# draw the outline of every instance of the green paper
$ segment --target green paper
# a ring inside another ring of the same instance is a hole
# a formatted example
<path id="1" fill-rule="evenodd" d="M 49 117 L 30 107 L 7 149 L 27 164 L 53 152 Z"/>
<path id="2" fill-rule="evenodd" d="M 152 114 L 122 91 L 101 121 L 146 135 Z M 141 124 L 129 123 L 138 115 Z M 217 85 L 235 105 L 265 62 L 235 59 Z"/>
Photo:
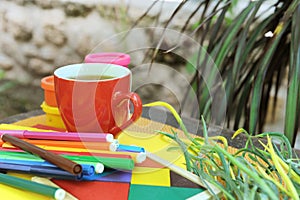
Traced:
<path id="1" fill-rule="evenodd" d="M 131 184 L 130 188 L 129 197 L 128 199 L 131 200 L 143 199 L 144 200 L 154 200 L 152 199 L 159 200 L 167 200 L 165 199 L 180 200 L 185 199 L 193 196 L 205 190 L 198 188 L 193 188 L 173 187 L 155 186 L 143 185 Z"/>

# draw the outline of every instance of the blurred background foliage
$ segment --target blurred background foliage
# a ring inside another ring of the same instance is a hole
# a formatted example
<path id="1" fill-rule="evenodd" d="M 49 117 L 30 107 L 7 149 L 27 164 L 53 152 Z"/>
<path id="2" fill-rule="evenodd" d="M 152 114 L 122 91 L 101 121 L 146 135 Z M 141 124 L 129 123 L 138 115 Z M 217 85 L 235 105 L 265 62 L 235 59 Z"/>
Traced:
<path id="1" fill-rule="evenodd" d="M 263 0 L 243 1 L 243 6 L 236 7 L 240 3 L 236 0 L 217 1 L 213 0 L 191 1 L 186 0 L 181 2 L 164 25 L 166 30 L 171 22 L 176 19 L 177 15 L 186 5 L 192 1 L 194 6 L 190 7 L 190 11 L 186 18 L 185 24 L 180 27 L 180 32 L 194 38 L 201 46 L 211 58 L 203 55 L 203 49 L 191 56 L 191 61 L 187 62 L 187 68 L 193 75 L 190 81 L 192 88 L 197 95 L 198 103 L 194 105 L 196 112 L 190 113 L 190 117 L 199 118 L 202 114 L 208 122 L 219 124 L 223 123 L 222 118 L 226 118 L 225 123 L 227 127 L 235 130 L 242 126 L 252 134 L 264 131 L 267 113 L 275 114 L 279 90 L 286 80 L 287 84 L 284 133 L 289 138 L 290 142 L 294 144 L 299 126 L 300 92 L 300 0 L 277 0 L 269 1 Z M 158 57 L 160 53 L 170 53 L 174 47 L 167 51 L 161 52 L 160 47 L 161 43 L 157 44 L 156 50 L 152 50 L 152 59 Z M 144 17 L 153 7 L 149 7 L 145 14 L 135 22 L 134 26 L 142 22 Z M 209 59 L 213 59 L 216 69 L 208 65 Z M 216 99 L 219 104 L 217 109 L 212 108 L 213 103 Z M 222 81 L 215 81 L 217 74 L 221 75 Z M 196 23 L 191 20 L 194 16 L 200 16 Z M 188 95 L 192 91 L 186 91 L 186 98 Z M 181 106 L 186 106 L 184 99 Z M 204 80 L 204 75 L 209 78 Z M 160 1 L 154 1 L 153 5 Z M 197 64 L 191 67 L 191 63 Z M 223 94 L 218 91 L 224 90 Z"/>

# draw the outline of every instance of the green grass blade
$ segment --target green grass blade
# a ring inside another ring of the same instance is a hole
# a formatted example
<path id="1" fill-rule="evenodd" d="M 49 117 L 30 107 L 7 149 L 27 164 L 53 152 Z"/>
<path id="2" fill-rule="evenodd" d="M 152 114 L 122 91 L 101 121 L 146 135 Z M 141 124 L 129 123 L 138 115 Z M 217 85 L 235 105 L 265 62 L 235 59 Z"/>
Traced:
<path id="1" fill-rule="evenodd" d="M 286 112 L 285 117 L 285 133 L 287 137 L 293 146 L 295 138 L 298 127 L 299 108 L 299 102 L 300 94 L 299 90 L 300 84 L 299 82 L 300 78 L 300 26 L 299 28 L 300 20 L 300 7 L 299 5 L 296 11 L 293 16 L 292 23 L 291 49 L 290 59 L 289 76 L 289 86 L 287 94 Z"/>
<path id="2" fill-rule="evenodd" d="M 238 38 L 239 42 L 237 44 L 237 49 L 235 53 L 232 70 L 229 70 L 228 76 L 226 80 L 226 96 L 229 97 L 227 101 L 228 105 L 233 105 L 234 98 L 233 94 L 235 87 L 237 84 L 238 75 L 241 71 L 246 59 L 243 55 L 244 55 L 244 51 L 248 43 L 245 41 L 250 39 L 246 37 L 249 31 L 250 26 L 254 23 L 255 17 L 262 4 L 261 0 L 255 7 L 254 11 L 251 14 L 245 25 L 245 26 L 242 30 L 240 35 Z M 230 117 L 231 111 L 236 112 L 236 110 L 234 110 L 228 109 L 228 113 Z"/>
<path id="3" fill-rule="evenodd" d="M 251 2 L 242 12 L 236 19 L 238 20 L 234 21 L 233 22 L 228 28 L 227 31 L 224 35 L 223 38 L 224 42 L 219 44 L 221 45 L 219 50 L 217 51 L 215 51 L 217 56 L 215 60 L 215 63 L 217 67 L 221 66 L 221 64 L 224 60 L 231 47 L 234 36 L 235 37 L 239 30 L 240 30 L 243 28 L 242 26 L 244 22 L 247 18 L 251 12 L 253 8 L 256 4 L 258 2 Z"/>
<path id="4" fill-rule="evenodd" d="M 266 51 L 264 55 L 260 61 L 259 66 L 262 66 L 259 70 L 256 78 L 254 84 L 253 94 L 252 95 L 250 109 L 250 113 L 249 130 L 250 134 L 255 134 L 259 116 L 259 112 L 261 104 L 261 102 L 263 87 L 264 79 L 270 63 L 273 55 L 276 49 L 277 48 L 282 36 L 289 25 L 290 24 L 290 20 L 283 22 L 282 24 L 281 21 L 277 28 L 280 27 L 279 32 L 280 33 L 275 33 L 272 39 L 267 47 Z"/>
<path id="5" fill-rule="evenodd" d="M 217 87 L 221 80 L 217 80 L 218 76 L 218 69 L 225 65 L 223 62 L 225 58 L 228 54 L 236 45 L 238 41 L 234 39 L 240 30 L 243 29 L 243 25 L 245 21 L 249 16 L 254 7 L 258 2 L 251 2 L 238 16 L 234 21 L 226 30 L 221 40 L 218 44 L 214 49 L 212 54 L 215 59 L 215 67 L 203 70 L 206 71 L 202 74 L 206 74 L 206 87 L 209 90 L 201 90 L 200 103 L 202 106 L 199 111 L 207 118 L 210 114 L 208 112 L 211 105 L 213 101 L 208 99 L 213 98 L 211 95 L 214 96 L 214 91 L 211 90 L 214 88 L 223 87 L 223 85 Z M 219 123 L 221 119 L 213 119 L 217 122 L 214 123 Z M 225 97 L 222 97 L 222 102 L 227 101 L 223 99 Z M 204 68 L 205 66 L 207 64 L 204 64 Z"/>
<path id="6" fill-rule="evenodd" d="M 235 112 L 236 112 L 234 116 L 234 130 L 237 130 L 240 126 L 240 122 L 242 118 L 243 112 L 246 110 L 245 107 L 247 104 L 248 97 L 251 89 L 251 85 L 250 83 L 246 83 L 243 90 L 238 98 L 237 106 Z"/>
<path id="7" fill-rule="evenodd" d="M 224 7 L 221 12 L 220 14 L 213 25 L 211 29 L 211 33 L 209 38 L 208 51 L 211 52 L 211 51 L 213 48 L 213 47 L 217 41 L 218 35 L 223 23 L 224 23 L 225 16 L 228 11 L 229 7 L 230 8 L 229 4 L 228 6 Z"/>

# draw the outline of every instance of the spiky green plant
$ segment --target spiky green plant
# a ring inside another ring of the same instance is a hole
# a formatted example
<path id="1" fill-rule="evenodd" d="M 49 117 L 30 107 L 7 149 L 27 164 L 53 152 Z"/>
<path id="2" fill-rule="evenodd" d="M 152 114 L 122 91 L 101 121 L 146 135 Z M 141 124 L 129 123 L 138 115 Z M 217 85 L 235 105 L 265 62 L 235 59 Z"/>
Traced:
<path id="1" fill-rule="evenodd" d="M 180 136 L 176 130 L 171 130 L 171 133 L 158 131 L 161 134 L 172 139 L 179 145 L 176 147 L 181 149 L 185 159 L 186 169 L 197 175 L 206 187 L 213 199 L 289 199 L 300 200 L 300 187 L 299 182 L 300 180 L 299 159 L 292 149 L 287 137 L 280 133 L 272 132 L 261 133 L 254 136 L 249 135 L 244 129 L 240 128 L 233 134 L 232 139 L 243 132 L 247 137 L 247 141 L 245 147 L 238 150 L 229 150 L 226 139 L 221 140 L 222 136 L 217 137 L 209 137 L 207 127 L 204 118 L 201 117 L 203 132 L 203 137 L 193 137 L 188 132 L 180 116 L 171 105 L 165 102 L 153 102 L 142 106 L 147 107 L 159 106 L 167 108 L 173 115 L 183 132 L 185 137 Z M 254 145 L 256 138 L 260 142 L 264 149 Z M 267 144 L 261 141 L 264 137 L 267 139 Z M 212 186 L 219 189 L 217 190 L 212 188 Z M 188 142 L 183 138 L 188 138 Z M 274 143 L 275 139 L 277 139 L 277 143 Z M 211 184 L 210 187 L 207 182 Z"/>
<path id="2" fill-rule="evenodd" d="M 223 1 L 205 0 L 192 2 L 199 4 L 191 9 L 190 14 L 186 16 L 186 21 L 179 31 L 196 39 L 212 58 L 223 79 L 221 86 L 224 90 L 226 95 L 216 98 L 225 98 L 226 102 L 226 125 L 235 130 L 242 126 L 250 133 L 254 135 L 258 132 L 262 132 L 264 127 L 272 90 L 275 91 L 272 109 L 276 107 L 279 89 L 283 82 L 286 72 L 288 72 L 288 90 L 286 95 L 285 124 L 284 133 L 293 145 L 294 144 L 298 128 L 300 104 L 300 15 L 300 0 L 281 0 L 267 1 L 263 0 L 247 1 L 248 5 L 239 10 L 235 8 L 237 1 L 229 0 Z M 197 61 L 196 69 L 190 82 L 198 98 L 199 113 L 192 113 L 190 117 L 199 117 L 203 115 L 208 123 L 211 116 L 211 106 L 212 102 L 210 92 L 211 88 L 215 87 L 213 82 L 203 80 L 199 73 L 206 68 L 207 60 L 202 58 L 200 51 L 193 56 Z M 177 15 L 182 8 L 191 1 L 185 0 L 180 3 L 164 26 L 167 28 L 172 21 L 176 19 Z M 159 53 L 161 43 L 158 43 L 157 47 L 153 54 L 152 59 Z M 200 17 L 195 24 L 192 20 L 198 13 Z M 212 70 L 209 75 L 213 78 L 216 71 Z M 144 15 L 134 24 L 136 25 L 143 20 Z M 265 36 L 269 31 L 270 37 Z M 154 4 L 160 2 L 155 0 Z M 152 6 L 147 11 L 151 10 Z"/>

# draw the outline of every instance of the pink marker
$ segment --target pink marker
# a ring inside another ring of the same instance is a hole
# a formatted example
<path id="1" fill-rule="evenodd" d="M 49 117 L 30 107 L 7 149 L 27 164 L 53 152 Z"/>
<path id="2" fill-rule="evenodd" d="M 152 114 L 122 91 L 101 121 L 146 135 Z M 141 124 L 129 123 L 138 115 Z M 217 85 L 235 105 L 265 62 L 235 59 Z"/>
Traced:
<path id="1" fill-rule="evenodd" d="M 114 138 L 112 134 L 108 133 L 86 133 L 66 132 L 39 132 L 23 130 L 0 130 L 0 137 L 4 134 L 8 134 L 21 139 L 35 139 L 56 140 L 77 141 L 84 141 L 103 142 L 113 142 Z"/>
<path id="2" fill-rule="evenodd" d="M 102 52 L 100 53 L 88 54 L 85 58 L 84 62 L 87 63 L 106 63 L 120 65 L 126 67 L 130 64 L 130 55 L 124 53 L 118 52 Z"/>

